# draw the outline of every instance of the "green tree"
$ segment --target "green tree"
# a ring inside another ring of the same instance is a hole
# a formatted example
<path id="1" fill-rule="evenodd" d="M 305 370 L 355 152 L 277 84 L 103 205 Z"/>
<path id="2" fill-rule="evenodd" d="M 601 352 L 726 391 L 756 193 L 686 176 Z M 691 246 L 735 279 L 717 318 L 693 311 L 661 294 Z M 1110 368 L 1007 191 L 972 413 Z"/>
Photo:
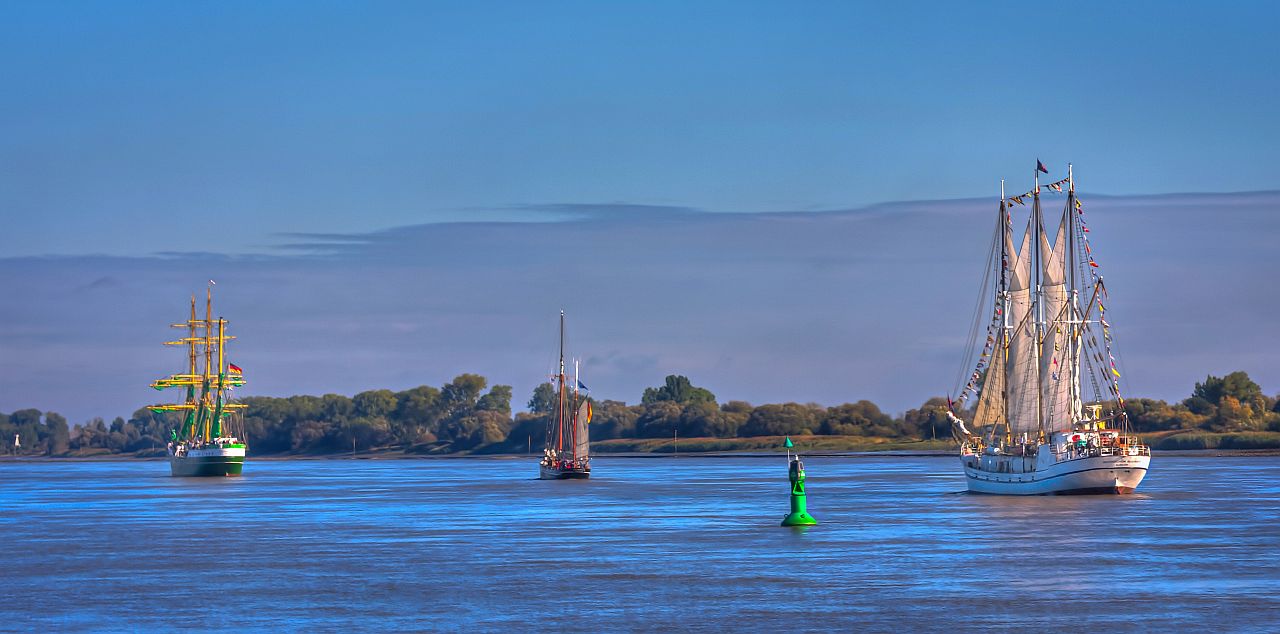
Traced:
<path id="1" fill-rule="evenodd" d="M 468 373 L 457 376 L 448 384 L 442 388 L 442 400 L 445 411 L 449 416 L 461 411 L 469 411 L 475 406 L 481 394 L 487 385 L 487 380 L 482 376 Z"/>
<path id="2" fill-rule="evenodd" d="M 642 397 L 642 404 L 647 405 L 662 401 L 671 401 L 681 405 L 698 402 L 708 402 L 715 403 L 715 395 L 706 389 L 693 386 L 687 377 L 680 375 L 670 375 L 665 378 L 664 386 L 656 388 L 646 388 Z"/>
<path id="3" fill-rule="evenodd" d="M 485 447 L 485 451 L 492 453 L 504 452 L 515 453 L 541 453 L 545 443 L 545 416 L 524 412 L 516 413 L 514 422 L 504 441 Z"/>
<path id="4" fill-rule="evenodd" d="M 1209 375 L 1203 383 L 1196 383 L 1193 393 L 1191 398 L 1202 398 L 1218 406 L 1224 396 L 1231 396 L 1243 403 L 1263 402 L 1262 390 L 1259 385 L 1252 381 L 1244 371 L 1237 371 L 1220 378 Z"/>
<path id="5" fill-rule="evenodd" d="M 80 431 L 80 436 L 77 444 L 82 448 L 106 448 L 106 438 L 109 430 L 101 417 L 95 417 L 83 426 Z"/>
<path id="6" fill-rule="evenodd" d="M 30 425 L 40 425 L 42 414 L 40 410 L 27 408 L 13 412 L 9 417 L 11 425 L 20 427 Z"/>
<path id="7" fill-rule="evenodd" d="M 355 414 L 355 406 L 351 398 L 336 394 L 325 394 L 320 399 L 320 416 L 307 418 L 317 419 L 322 418 L 335 423 L 340 422 Z M 283 423 L 284 415 L 276 419 Z"/>
<path id="8" fill-rule="evenodd" d="M 388 421 L 381 417 L 364 417 L 360 416 L 349 420 L 341 426 L 339 435 L 343 449 L 367 450 L 382 447 L 390 440 L 391 436 Z"/>
<path id="9" fill-rule="evenodd" d="M 864 399 L 856 403 L 848 403 L 828 409 L 821 417 L 819 433 L 830 435 L 851 435 L 877 437 L 897 437 L 901 435 L 902 430 L 896 427 L 892 418 L 882 412 L 875 404 Z"/>
<path id="10" fill-rule="evenodd" d="M 55 412 L 50 411 L 45 413 L 45 422 L 49 436 L 46 450 L 48 455 L 61 455 L 67 453 L 70 448 L 70 430 L 65 418 Z"/>
<path id="11" fill-rule="evenodd" d="M 532 395 L 527 405 L 530 412 L 534 414 L 549 414 L 554 413 L 557 403 L 557 395 L 553 385 L 549 382 L 539 384 L 534 390 Z"/>
<path id="12" fill-rule="evenodd" d="M 360 417 L 371 418 L 385 417 L 395 412 L 398 402 L 395 394 L 389 390 L 381 389 L 367 391 L 356 394 L 352 399 L 356 415 Z"/>
<path id="13" fill-rule="evenodd" d="M 590 427 L 590 434 L 593 441 L 621 438 L 635 437 L 637 421 L 641 413 L 641 406 L 629 407 L 624 402 L 611 400 L 593 401 L 593 417 Z"/>
<path id="14" fill-rule="evenodd" d="M 330 440 L 330 433 L 333 427 L 317 421 L 301 421 L 292 426 L 288 431 L 289 449 L 296 453 L 313 452 L 334 449 L 333 444 Z M 355 432 L 350 435 L 358 440 L 359 432 Z M 350 448 L 350 438 L 346 438 L 348 451 Z"/>
<path id="15" fill-rule="evenodd" d="M 903 419 L 904 432 L 909 431 L 925 439 L 944 439 L 951 438 L 951 424 L 946 415 L 947 409 L 947 400 L 943 397 L 932 397 L 918 408 L 909 410 L 904 414 Z"/>
<path id="16" fill-rule="evenodd" d="M 507 385 L 494 385 L 487 394 L 480 398 L 475 407 L 476 411 L 487 411 L 496 412 L 510 418 L 511 412 L 512 387 Z"/>
<path id="17" fill-rule="evenodd" d="M 427 386 L 420 386 L 397 394 L 397 403 L 396 418 L 416 425 L 424 426 L 434 422 L 439 415 L 440 390 Z"/>
<path id="18" fill-rule="evenodd" d="M 643 405 L 643 409 L 636 421 L 636 437 L 653 438 L 670 437 L 678 430 L 682 409 L 676 402 L 668 400 L 661 400 Z"/>
<path id="19" fill-rule="evenodd" d="M 739 431 L 739 436 L 809 435 L 817 427 L 818 419 L 823 412 L 820 408 L 794 403 L 763 405 L 755 408 L 746 422 Z"/>
<path id="20" fill-rule="evenodd" d="M 721 406 L 721 415 L 720 430 L 717 436 L 722 437 L 737 437 L 741 428 L 749 418 L 754 408 L 751 404 L 744 401 L 729 401 Z"/>
<path id="21" fill-rule="evenodd" d="M 1216 431 L 1252 430 L 1261 428 L 1265 422 L 1266 400 L 1259 385 L 1251 380 L 1245 371 L 1235 371 L 1221 378 L 1209 375 L 1204 382 L 1196 384 L 1192 396 L 1183 402 L 1191 411 L 1208 416 L 1204 426 Z"/>

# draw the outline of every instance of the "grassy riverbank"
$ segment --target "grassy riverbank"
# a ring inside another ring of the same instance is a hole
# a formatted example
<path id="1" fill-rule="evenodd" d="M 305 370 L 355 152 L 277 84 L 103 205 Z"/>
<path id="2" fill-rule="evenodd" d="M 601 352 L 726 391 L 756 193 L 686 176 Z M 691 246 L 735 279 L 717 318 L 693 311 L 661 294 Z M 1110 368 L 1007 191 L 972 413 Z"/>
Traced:
<path id="1" fill-rule="evenodd" d="M 592 453 L 598 455 L 647 454 L 782 453 L 785 436 L 761 436 L 744 438 L 681 438 L 677 442 L 670 438 L 614 439 L 592 443 Z M 1220 433 L 1175 430 L 1171 431 L 1140 434 L 1143 441 L 1158 451 L 1223 451 L 1243 454 L 1280 452 L 1280 432 L 1250 432 Z M 946 453 L 956 450 L 952 440 L 904 440 L 874 437 L 804 435 L 791 437 L 797 451 L 803 454 L 884 451 Z M 524 451 L 503 453 L 486 451 L 438 452 L 424 451 L 420 447 L 406 451 L 399 448 L 386 447 L 354 452 L 316 452 L 253 454 L 255 459 L 410 459 L 428 457 L 518 457 L 527 455 Z M 146 450 L 134 453 L 115 453 L 102 449 L 86 449 L 55 457 L 23 456 L 53 460 L 97 460 L 126 458 L 159 459 L 164 457 L 164 449 Z"/>
<path id="2" fill-rule="evenodd" d="M 1190 450 L 1280 450 L 1280 432 L 1246 432 L 1216 433 L 1192 431 L 1174 430 L 1175 431 L 1150 433 L 1140 435 L 1146 443 L 1156 450 L 1165 451 Z"/>
<path id="3" fill-rule="evenodd" d="M 592 451 L 597 454 L 618 453 L 694 453 L 783 451 L 784 436 L 761 436 L 744 438 L 683 438 L 676 440 L 668 438 L 616 439 L 592 443 Z M 805 436 L 791 436 L 796 451 L 803 453 L 816 451 L 833 452 L 900 451 L 906 450 L 933 451 L 946 450 L 955 446 L 951 440 L 919 441 L 871 437 L 809 435 Z"/>

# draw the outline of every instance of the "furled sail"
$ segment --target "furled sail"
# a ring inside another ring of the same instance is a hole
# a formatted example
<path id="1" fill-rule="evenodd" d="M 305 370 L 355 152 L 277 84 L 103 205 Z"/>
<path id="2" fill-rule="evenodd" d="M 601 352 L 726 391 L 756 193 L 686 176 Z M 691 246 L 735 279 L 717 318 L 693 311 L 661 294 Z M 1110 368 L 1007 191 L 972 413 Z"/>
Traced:
<path id="1" fill-rule="evenodd" d="M 1073 329 L 1075 320 L 1068 302 L 1067 273 L 1068 210 L 1064 214 L 1052 247 L 1048 245 L 1047 235 L 1041 233 L 1043 311 L 1045 326 L 1040 362 L 1042 404 L 1046 432 L 1071 429 L 1076 414 L 1072 396 L 1079 391 L 1071 386 L 1076 379 Z"/>
<path id="2" fill-rule="evenodd" d="M 1035 356 L 1035 324 L 1032 312 L 1031 271 L 1032 248 L 1030 243 L 1033 227 L 1029 224 L 1021 245 L 1012 261 L 1009 279 L 1009 301 L 1006 322 L 1011 329 L 1009 333 L 1008 352 L 1005 365 L 1005 380 L 1008 397 L 1006 412 L 1008 423 L 1012 432 L 1017 433 L 1037 430 L 1037 368 Z M 1013 255 L 1011 236 L 1006 245 L 1006 252 Z"/>

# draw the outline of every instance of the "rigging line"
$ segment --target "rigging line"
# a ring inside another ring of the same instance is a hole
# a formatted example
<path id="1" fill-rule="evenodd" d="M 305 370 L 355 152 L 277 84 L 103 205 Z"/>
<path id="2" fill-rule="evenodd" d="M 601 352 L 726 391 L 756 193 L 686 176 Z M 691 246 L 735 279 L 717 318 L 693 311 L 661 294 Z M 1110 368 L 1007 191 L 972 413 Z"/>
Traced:
<path id="1" fill-rule="evenodd" d="M 1089 336 L 1083 337 L 1084 343 L 1083 349 L 1085 352 L 1084 358 L 1087 365 L 1085 369 L 1091 384 L 1093 390 L 1094 402 L 1099 404 L 1102 400 L 1102 393 L 1098 381 L 1099 368 L 1094 365 L 1095 361 L 1094 355 L 1101 355 L 1101 348 L 1096 342 L 1096 337 L 1087 326 L 1084 330 Z"/>
<path id="2" fill-rule="evenodd" d="M 990 284 L 993 261 L 999 258 L 995 254 L 996 241 L 1001 238 L 1003 216 L 998 223 L 987 248 L 988 258 L 982 270 L 980 291 L 977 296 L 972 313 L 970 330 L 965 344 L 961 351 L 959 370 L 954 383 L 952 393 L 958 396 L 960 390 L 967 382 L 966 378 L 972 375 L 970 368 L 974 366 L 972 360 L 983 308 Z M 1000 269 L 996 267 L 997 274 L 1000 274 Z M 999 267 L 1000 262 L 993 262 Z"/>
<path id="3" fill-rule="evenodd" d="M 1129 374 L 1127 368 L 1124 363 L 1124 358 L 1118 349 L 1116 334 L 1116 329 L 1113 325 L 1111 329 L 1111 337 L 1112 355 L 1115 359 L 1121 373 L 1121 377 L 1118 377 L 1118 382 L 1122 384 L 1121 394 L 1129 393 L 1129 384 L 1127 378 Z"/>

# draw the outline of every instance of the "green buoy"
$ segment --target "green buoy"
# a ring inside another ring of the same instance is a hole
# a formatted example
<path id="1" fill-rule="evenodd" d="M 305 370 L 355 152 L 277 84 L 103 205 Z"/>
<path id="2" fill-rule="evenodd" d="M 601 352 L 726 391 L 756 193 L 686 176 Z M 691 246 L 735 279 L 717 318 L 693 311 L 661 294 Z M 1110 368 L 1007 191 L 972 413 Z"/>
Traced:
<path id="1" fill-rule="evenodd" d="M 803 465 L 798 454 L 792 457 L 790 453 L 790 448 L 795 447 L 788 436 L 785 442 L 789 464 L 789 477 L 791 485 L 790 504 L 790 513 L 783 518 L 781 526 L 804 526 L 815 525 L 819 522 L 808 513 L 804 483 L 806 478 Z"/>

